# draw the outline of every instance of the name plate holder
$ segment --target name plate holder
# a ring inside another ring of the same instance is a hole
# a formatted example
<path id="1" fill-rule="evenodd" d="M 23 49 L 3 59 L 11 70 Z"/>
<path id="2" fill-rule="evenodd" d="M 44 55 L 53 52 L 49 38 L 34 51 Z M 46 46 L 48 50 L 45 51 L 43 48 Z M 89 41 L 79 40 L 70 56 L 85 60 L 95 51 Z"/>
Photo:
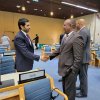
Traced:
<path id="1" fill-rule="evenodd" d="M 35 71 L 23 73 L 19 74 L 19 82 L 18 83 L 20 84 L 28 82 L 37 80 L 41 79 L 46 78 L 45 74 L 45 70 L 37 70 L 39 71 Z"/>

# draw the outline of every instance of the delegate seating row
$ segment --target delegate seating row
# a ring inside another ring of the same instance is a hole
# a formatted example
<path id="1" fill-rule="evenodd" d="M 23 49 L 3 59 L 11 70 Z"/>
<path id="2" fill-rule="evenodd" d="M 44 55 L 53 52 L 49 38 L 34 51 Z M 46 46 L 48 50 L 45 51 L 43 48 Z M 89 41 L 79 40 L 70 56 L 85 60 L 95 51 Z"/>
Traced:
<path id="1" fill-rule="evenodd" d="M 46 74 L 45 73 L 45 77 L 40 79 L 34 80 L 33 81 L 31 80 L 30 82 L 26 82 L 21 84 L 18 84 L 18 79 L 17 81 L 19 73 L 14 73 L 6 75 L 1 75 L 1 80 L 10 80 L 6 78 L 14 78 L 12 79 L 16 80 L 17 85 L 16 83 L 15 86 L 11 86 L 3 88 L 0 89 L 0 100 L 51 100 L 52 96 L 53 98 L 52 94 L 55 92 L 57 92 L 57 96 L 59 99 L 58 94 L 64 98 L 64 100 L 68 100 L 67 96 L 64 93 L 54 86 L 54 81 L 52 77 L 50 75 Z M 28 72 L 24 72 L 24 76 L 27 73 L 36 72 L 36 70 L 34 71 Z M 31 77 L 33 77 L 32 75 L 31 73 Z M 56 97 L 55 95 L 54 97 Z"/>
<path id="2" fill-rule="evenodd" d="M 90 64 L 96 66 L 96 67 L 100 67 L 100 45 L 96 45 L 98 44 L 94 45 L 95 46 L 91 47 L 91 60 Z"/>

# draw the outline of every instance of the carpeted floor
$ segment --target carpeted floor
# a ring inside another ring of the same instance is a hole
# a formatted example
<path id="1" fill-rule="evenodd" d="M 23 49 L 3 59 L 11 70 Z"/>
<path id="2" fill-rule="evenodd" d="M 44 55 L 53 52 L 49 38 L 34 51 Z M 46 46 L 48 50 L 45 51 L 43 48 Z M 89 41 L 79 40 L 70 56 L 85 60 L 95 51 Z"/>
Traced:
<path id="1" fill-rule="evenodd" d="M 88 73 L 88 97 L 86 98 L 76 98 L 76 100 L 100 100 L 100 68 L 92 67 L 94 66 L 89 66 Z M 57 81 L 60 79 L 58 78 L 62 78 L 58 75 L 58 58 L 56 58 L 54 59 L 50 61 L 50 60 L 46 62 L 41 62 L 43 61 L 36 62 L 35 60 L 33 67 L 34 70 L 36 68 L 45 69 L 46 73 L 47 73 L 54 78 L 55 86 L 61 90 L 62 90 L 62 83 Z M 40 56 L 41 52 L 42 51 L 38 50 L 34 52 L 36 53 L 34 54 L 39 54 Z M 59 96 L 56 100 L 63 100 L 63 98 Z M 79 82 L 80 81 L 77 81 L 77 86 Z"/>

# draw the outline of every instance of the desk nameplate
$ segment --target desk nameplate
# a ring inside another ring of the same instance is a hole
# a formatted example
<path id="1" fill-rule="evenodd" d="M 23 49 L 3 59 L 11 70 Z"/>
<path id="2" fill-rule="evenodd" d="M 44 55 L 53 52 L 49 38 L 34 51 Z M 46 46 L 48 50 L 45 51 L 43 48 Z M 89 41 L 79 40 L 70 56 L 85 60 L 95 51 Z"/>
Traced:
<path id="1" fill-rule="evenodd" d="M 19 74 L 19 84 L 22 83 L 23 83 L 35 80 L 45 78 L 45 70 L 38 70 L 40 71 L 36 71 L 24 73 Z"/>

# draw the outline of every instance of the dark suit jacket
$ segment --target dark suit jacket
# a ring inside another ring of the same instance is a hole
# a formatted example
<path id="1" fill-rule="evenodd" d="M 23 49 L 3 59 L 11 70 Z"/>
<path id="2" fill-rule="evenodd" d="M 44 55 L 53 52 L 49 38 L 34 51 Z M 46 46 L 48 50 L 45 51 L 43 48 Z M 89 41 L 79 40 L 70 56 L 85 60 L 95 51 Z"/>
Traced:
<path id="1" fill-rule="evenodd" d="M 63 37 L 65 34 L 66 33 L 60 35 L 59 43 L 61 44 L 61 42 L 63 38 Z"/>
<path id="2" fill-rule="evenodd" d="M 19 31 L 14 40 L 14 43 L 16 51 L 16 58 L 15 62 L 17 71 L 27 71 L 32 69 L 34 60 L 38 61 L 40 57 L 40 56 L 34 54 L 34 48 L 32 43 L 30 44 L 26 37 L 21 30 L 20 33 Z"/>
<path id="3" fill-rule="evenodd" d="M 81 35 L 82 36 L 84 43 L 84 50 L 83 63 L 89 63 L 91 59 L 90 54 L 90 31 L 85 27 L 78 32 L 80 36 Z"/>
<path id="4" fill-rule="evenodd" d="M 56 51 L 52 54 L 50 56 L 50 60 L 51 60 L 58 55 L 59 55 L 59 56 L 58 71 L 59 75 L 64 76 L 68 74 L 68 72 L 69 74 L 68 69 L 72 69 L 72 71 L 77 72 L 79 71 L 80 65 L 82 61 L 83 55 L 83 40 L 81 36 L 75 32 L 74 32 L 65 40 L 67 41 L 63 41 L 65 42 L 61 44 L 60 49 Z"/>
<path id="5" fill-rule="evenodd" d="M 37 36 L 32 40 L 35 40 L 35 44 L 37 44 L 39 41 L 39 36 Z"/>

